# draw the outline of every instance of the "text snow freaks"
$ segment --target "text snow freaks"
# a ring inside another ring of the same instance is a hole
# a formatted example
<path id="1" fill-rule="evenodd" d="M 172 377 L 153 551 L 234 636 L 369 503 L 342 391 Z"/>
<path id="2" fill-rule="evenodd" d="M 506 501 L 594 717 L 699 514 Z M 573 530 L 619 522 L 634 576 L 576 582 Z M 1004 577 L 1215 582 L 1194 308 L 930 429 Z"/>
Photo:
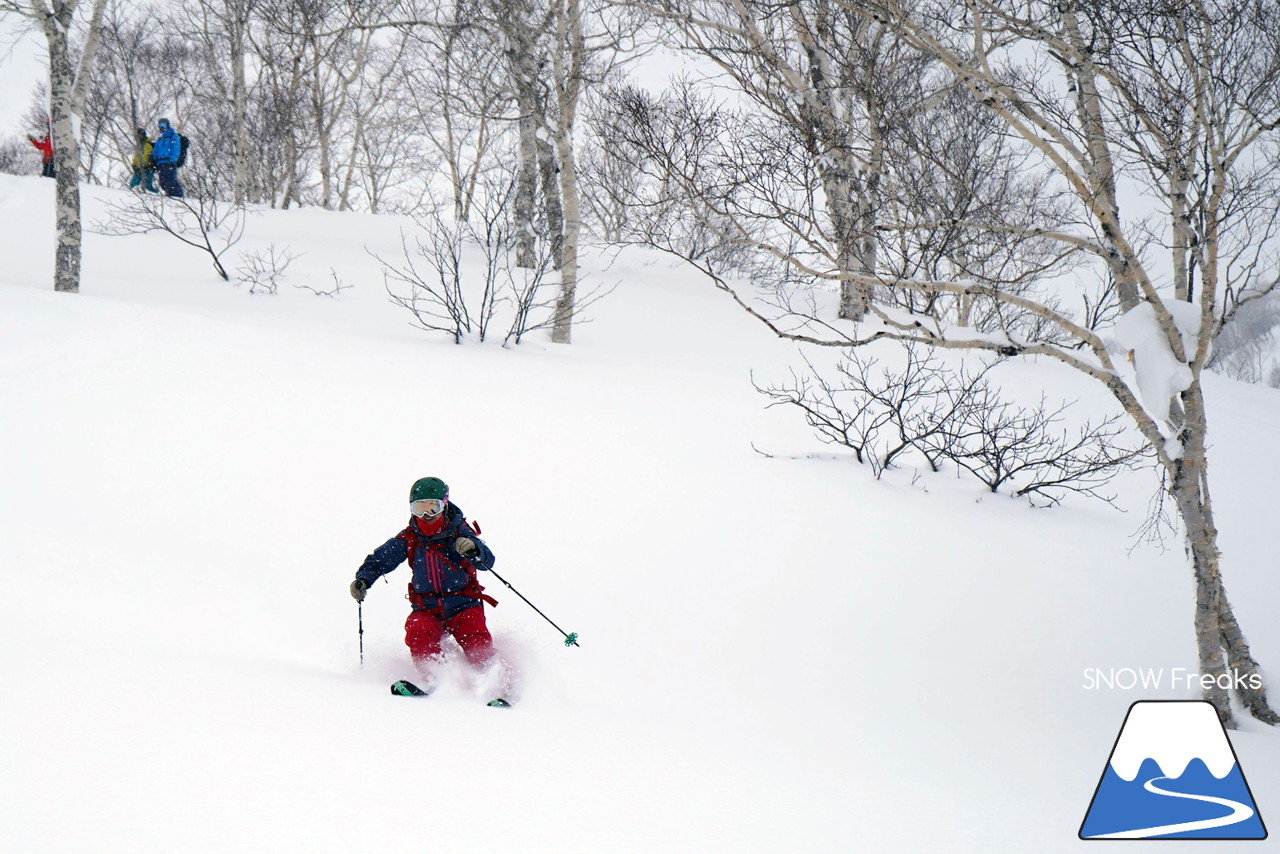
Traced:
<path id="1" fill-rule="evenodd" d="M 1202 674 L 1197 670 L 1180 667 L 1168 668 L 1090 668 L 1083 670 L 1083 689 L 1088 690 L 1130 690 L 1140 688 L 1147 691 L 1162 690 L 1207 690 L 1216 687 L 1226 690 L 1238 690 L 1244 688 L 1259 690 L 1263 688 L 1261 676 L 1256 673 L 1244 674 L 1235 669 L 1217 676 Z"/>

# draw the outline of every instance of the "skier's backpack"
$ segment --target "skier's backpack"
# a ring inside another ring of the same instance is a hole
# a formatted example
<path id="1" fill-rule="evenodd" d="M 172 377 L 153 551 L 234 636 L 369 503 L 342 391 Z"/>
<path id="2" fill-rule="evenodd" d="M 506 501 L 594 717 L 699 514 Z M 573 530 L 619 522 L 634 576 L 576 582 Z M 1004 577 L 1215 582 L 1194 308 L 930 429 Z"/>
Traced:
<path id="1" fill-rule="evenodd" d="M 498 603 L 495 598 L 483 592 L 485 588 L 480 583 L 475 565 L 470 561 L 464 561 L 461 567 L 468 575 L 468 583 L 462 590 L 451 592 L 444 595 L 468 597 L 482 601 L 495 608 Z M 405 541 L 407 557 L 411 564 L 413 554 L 417 549 L 421 541 L 412 523 L 396 537 Z M 417 608 L 433 610 L 415 590 L 412 581 L 409 582 L 407 599 Z M 480 528 L 477 522 L 468 523 L 464 519 L 463 528 L 469 527 L 479 535 Z M 428 541 L 426 547 L 429 551 L 437 549 L 439 545 Z"/>
<path id="2" fill-rule="evenodd" d="M 189 145 L 189 138 L 185 135 L 179 133 L 180 148 L 178 158 L 175 165 L 179 168 L 185 166 Z"/>

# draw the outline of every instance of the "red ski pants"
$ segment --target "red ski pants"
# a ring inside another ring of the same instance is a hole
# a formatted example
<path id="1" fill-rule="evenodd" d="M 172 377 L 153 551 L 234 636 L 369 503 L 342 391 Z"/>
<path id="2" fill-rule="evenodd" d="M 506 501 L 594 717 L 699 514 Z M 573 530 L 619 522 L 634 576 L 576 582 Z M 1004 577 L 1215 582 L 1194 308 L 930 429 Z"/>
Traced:
<path id="1" fill-rule="evenodd" d="M 472 665 L 478 667 L 486 663 L 493 656 L 493 641 L 486 624 L 483 607 L 468 607 L 449 620 L 441 620 L 439 614 L 414 610 L 407 619 L 405 641 L 416 663 L 421 664 L 427 659 L 440 654 L 442 640 L 446 632 L 455 639 Z"/>

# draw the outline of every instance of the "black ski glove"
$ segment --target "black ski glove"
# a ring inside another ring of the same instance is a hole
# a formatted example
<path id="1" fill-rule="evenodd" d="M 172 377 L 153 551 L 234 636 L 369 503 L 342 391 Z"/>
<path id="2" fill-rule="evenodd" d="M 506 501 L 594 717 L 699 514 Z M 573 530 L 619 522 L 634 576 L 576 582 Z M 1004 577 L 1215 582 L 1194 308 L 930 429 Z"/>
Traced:
<path id="1" fill-rule="evenodd" d="M 366 592 L 369 586 L 365 580 L 357 578 L 350 585 L 349 590 L 352 597 L 358 602 L 362 602 L 366 596 Z"/>
<path id="2" fill-rule="evenodd" d="M 454 548 L 464 559 L 473 560 L 479 557 L 479 551 L 478 547 L 474 541 L 466 537 L 460 537 L 455 541 Z"/>

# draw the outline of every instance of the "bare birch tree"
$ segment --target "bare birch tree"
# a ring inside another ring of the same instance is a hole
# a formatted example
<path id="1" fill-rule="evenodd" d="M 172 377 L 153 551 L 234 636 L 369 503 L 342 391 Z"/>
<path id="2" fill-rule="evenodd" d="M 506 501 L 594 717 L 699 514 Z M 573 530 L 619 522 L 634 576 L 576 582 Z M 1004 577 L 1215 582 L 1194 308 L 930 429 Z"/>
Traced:
<path id="1" fill-rule="evenodd" d="M 82 47 L 77 51 L 73 45 L 74 31 L 82 4 L 78 0 L 0 0 L 0 11 L 14 13 L 35 23 L 44 34 L 47 43 L 49 70 L 49 112 L 56 170 L 55 208 L 57 237 L 55 256 L 54 286 L 56 291 L 79 292 L 82 254 L 82 231 L 80 193 L 81 166 L 80 139 L 80 118 L 99 42 L 106 0 L 94 0 L 88 11 Z"/>
<path id="2" fill-rule="evenodd" d="M 500 70 L 505 66 L 499 35 L 462 3 L 440 5 L 431 26 L 415 27 L 407 37 L 402 60 L 398 64 L 394 81 L 403 103 L 402 126 L 412 126 L 444 164 L 452 194 L 454 218 L 463 222 L 470 218 L 483 175 L 495 166 L 494 151 L 505 150 L 501 141 L 509 124 L 507 113 L 511 90 Z"/>
<path id="3" fill-rule="evenodd" d="M 1038 257 L 1021 260 L 1035 275 L 1018 287 L 963 271 L 947 279 L 921 270 L 868 270 L 857 264 L 813 264 L 814 256 L 829 260 L 840 251 L 812 252 L 816 225 L 767 226 L 759 211 L 717 202 L 672 161 L 663 164 L 687 192 L 691 209 L 725 238 L 819 285 L 853 283 L 869 298 L 860 324 L 825 321 L 812 302 L 763 301 L 706 260 L 697 263 L 742 305 L 783 337 L 846 348 L 882 339 L 1052 359 L 1095 379 L 1109 391 L 1151 446 L 1185 534 L 1196 589 L 1195 635 L 1205 696 L 1233 726 L 1232 692 L 1254 717 L 1272 724 L 1280 720 L 1267 701 L 1264 681 L 1225 592 L 1207 471 L 1208 410 L 1200 380 L 1218 330 L 1236 308 L 1275 289 L 1280 268 L 1276 250 L 1280 180 L 1280 18 L 1276 4 L 1233 0 L 1171 4 L 1078 0 L 1069 4 L 1022 0 L 970 0 L 960 6 L 938 0 L 836 0 L 838 7 L 871 22 L 939 69 L 992 119 L 1034 180 L 1024 185 L 1042 205 L 989 206 L 938 222 L 906 181 L 894 188 L 896 209 L 874 224 L 883 248 L 944 224 L 962 249 L 1005 237 L 1032 242 Z M 682 28 L 700 20 L 706 30 L 734 35 L 733 45 L 715 47 L 727 66 L 754 49 L 757 63 L 783 66 L 769 40 L 743 43 L 742 0 L 723 0 L 738 18 L 709 14 L 689 4 L 665 4 L 657 10 Z M 1086 261 L 1105 271 L 1124 315 L 1112 326 L 1081 291 L 1085 279 L 1067 265 Z M 1121 216 L 1122 183 L 1137 175 L 1157 214 Z M 806 95 L 795 88 L 757 86 L 747 93 L 782 115 Z M 938 311 L 939 305 L 980 299 L 992 309 L 990 322 L 978 329 L 969 311 Z M 773 174 L 797 198 L 810 193 L 805 172 Z M 926 151 L 890 152 L 889 174 L 906 172 Z M 824 122 L 848 123 L 842 114 L 809 100 Z M 1058 295 L 1076 290 L 1084 310 L 1063 307 Z M 1008 257 L 1016 261 L 1026 247 L 1011 242 Z"/>
<path id="4" fill-rule="evenodd" d="M 583 234 L 583 212 L 576 137 L 584 88 L 603 84 L 611 72 L 636 53 L 635 40 L 638 24 L 624 11 L 620 12 L 603 3 L 592 4 L 584 0 L 552 0 L 550 7 L 549 83 L 551 92 L 548 122 L 557 173 L 562 221 L 557 266 L 560 276 L 560 294 L 554 309 L 552 341 L 570 344 L 573 320 L 578 310 L 580 269 L 579 256 Z"/>
<path id="5" fill-rule="evenodd" d="M 338 210 L 352 210 L 355 206 L 357 189 L 365 188 L 370 210 L 377 212 L 380 195 L 406 173 L 431 170 L 421 166 L 416 158 L 392 155 L 389 150 L 374 155 L 375 148 L 391 148 L 385 137 L 395 133 L 402 125 L 400 91 L 397 87 L 397 72 L 405 60 L 409 39 L 401 37 L 389 44 L 376 45 L 369 52 L 364 75 L 357 82 L 351 94 L 350 119 L 345 163 L 343 164 Z"/>
<path id="6" fill-rule="evenodd" d="M 96 143 L 107 150 L 95 152 L 104 160 L 111 154 L 122 166 L 141 153 L 135 130 L 161 115 L 162 96 L 158 81 L 157 60 L 166 48 L 156 21 L 150 18 L 137 19 L 120 6 L 108 10 L 102 29 L 101 44 L 89 93 L 86 100 L 86 121 L 103 129 Z M 86 167 L 92 172 L 94 162 L 90 159 Z M 100 177 L 104 183 L 111 177 L 105 174 Z"/>
<path id="7" fill-rule="evenodd" d="M 233 142 L 232 155 L 234 165 L 230 181 L 234 204 L 243 205 L 248 199 L 253 149 L 249 113 L 249 81 L 248 66 L 251 47 L 250 28 L 260 0 L 198 0 L 185 6 L 191 33 L 204 42 L 210 56 L 217 56 L 227 71 L 212 78 L 227 84 L 220 93 L 225 100 L 225 109 L 220 111 L 231 118 L 230 138 Z"/>
<path id="8" fill-rule="evenodd" d="M 802 215 L 819 229 L 811 235 L 832 248 L 828 269 L 851 274 L 842 280 L 838 316 L 857 320 L 866 313 L 871 292 L 856 278 L 877 273 L 880 247 L 875 233 L 878 213 L 883 205 L 888 133 L 924 104 L 929 96 L 928 60 L 878 22 L 829 0 L 804 0 L 780 5 L 759 0 L 660 1 L 631 3 L 662 20 L 684 48 L 710 61 L 737 95 L 754 104 L 776 131 L 789 137 L 816 182 L 798 202 L 817 208 Z"/>
<path id="9" fill-rule="evenodd" d="M 560 278 L 561 294 L 555 305 L 552 341 L 569 344 L 578 301 L 583 212 L 576 138 L 583 93 L 587 86 L 599 85 L 629 51 L 636 27 L 605 4 L 584 5 L 584 0 L 551 0 L 544 5 L 498 0 L 493 5 L 494 27 L 502 34 L 517 116 L 517 163 L 514 210 L 517 221 L 517 264 L 527 267 L 534 263 L 535 208 L 539 182 L 544 206 L 542 223 Z"/>
<path id="10" fill-rule="evenodd" d="M 584 77 L 584 66 L 587 59 L 581 0 L 556 0 L 553 4 L 555 46 L 551 53 L 555 111 L 552 134 L 558 166 L 559 187 L 563 214 L 563 236 L 558 267 L 560 275 L 560 295 L 555 305 L 552 342 L 570 344 L 579 282 L 579 247 L 582 231 L 582 214 L 574 137 Z"/>
<path id="11" fill-rule="evenodd" d="M 536 261 L 538 183 L 540 175 L 554 175 L 554 165 L 549 147 L 547 88 L 545 73 L 545 42 L 554 22 L 552 6 L 495 0 L 491 13 L 501 36 L 512 100 L 516 111 L 516 144 L 515 187 L 513 213 L 516 223 L 516 250 L 517 266 L 533 269 Z M 558 266 L 561 222 L 558 187 L 548 187 L 544 181 L 544 196 L 548 204 L 544 208 L 545 230 Z"/>
<path id="12" fill-rule="evenodd" d="M 263 15 L 279 37 L 292 46 L 292 62 L 299 75 L 305 107 L 302 118 L 306 125 L 305 135 L 314 147 L 319 186 L 314 201 L 323 208 L 332 209 L 340 204 L 342 167 L 357 144 L 353 130 L 361 118 L 356 112 L 360 104 L 357 95 L 375 49 L 378 27 L 370 25 L 382 20 L 389 3 L 384 0 L 260 0 Z"/>

